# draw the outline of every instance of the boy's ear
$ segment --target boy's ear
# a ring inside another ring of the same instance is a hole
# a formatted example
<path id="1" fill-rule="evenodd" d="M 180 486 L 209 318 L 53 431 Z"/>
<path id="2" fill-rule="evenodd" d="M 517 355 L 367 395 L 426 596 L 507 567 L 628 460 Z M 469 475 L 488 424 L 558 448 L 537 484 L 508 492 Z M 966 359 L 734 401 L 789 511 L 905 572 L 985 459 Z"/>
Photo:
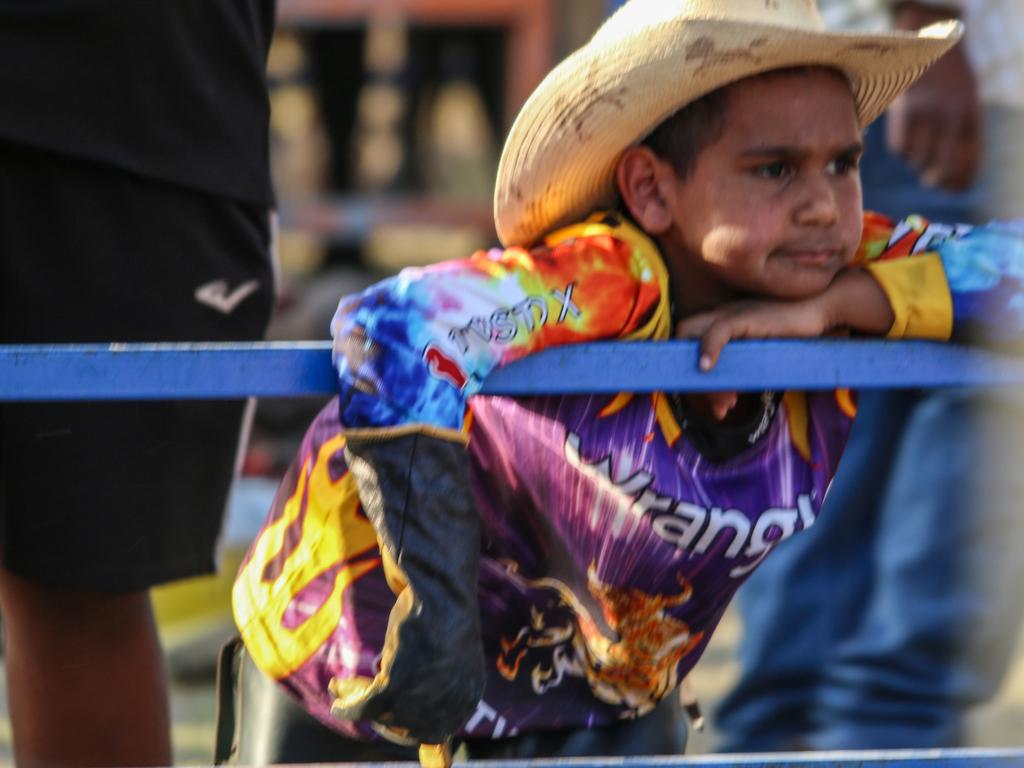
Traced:
<path id="1" fill-rule="evenodd" d="M 670 193 L 667 184 L 674 176 L 669 165 L 648 147 L 640 145 L 628 148 L 619 160 L 616 171 L 616 181 L 622 200 L 628 211 L 646 233 L 656 236 L 663 235 L 671 228 L 673 221 L 672 213 L 667 197 Z"/>

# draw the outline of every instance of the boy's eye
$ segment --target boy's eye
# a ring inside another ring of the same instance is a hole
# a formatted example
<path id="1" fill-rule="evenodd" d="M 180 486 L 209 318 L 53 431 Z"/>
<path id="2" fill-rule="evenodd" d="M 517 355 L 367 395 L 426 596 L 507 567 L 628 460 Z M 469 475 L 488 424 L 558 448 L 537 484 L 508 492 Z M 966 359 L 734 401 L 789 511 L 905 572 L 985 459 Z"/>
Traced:
<path id="1" fill-rule="evenodd" d="M 791 174 L 792 170 L 789 164 L 780 161 L 758 165 L 754 170 L 755 175 L 763 178 L 772 179 L 782 179 L 787 177 Z"/>
<path id="2" fill-rule="evenodd" d="M 859 165 L 859 158 L 856 156 L 841 156 L 830 162 L 827 169 L 829 173 L 836 175 L 846 175 L 858 169 Z"/>

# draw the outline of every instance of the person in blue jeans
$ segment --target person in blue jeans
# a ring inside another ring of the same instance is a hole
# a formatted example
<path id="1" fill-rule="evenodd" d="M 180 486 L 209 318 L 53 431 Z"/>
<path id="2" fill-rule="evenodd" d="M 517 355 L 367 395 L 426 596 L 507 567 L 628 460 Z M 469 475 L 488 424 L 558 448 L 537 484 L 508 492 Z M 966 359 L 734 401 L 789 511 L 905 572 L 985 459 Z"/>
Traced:
<path id="1" fill-rule="evenodd" d="M 1011 394 L 957 390 L 884 392 L 863 390 L 857 407 L 861 413 L 819 519 L 810 531 L 781 545 L 740 591 L 738 602 L 744 628 L 739 648 L 740 680 L 716 710 L 716 726 L 722 735 L 719 751 L 740 752 L 811 749 L 946 747 L 963 744 L 966 709 L 994 696 L 1009 663 L 1024 607 L 1024 565 L 1018 555 L 1024 524 L 1024 474 L 1011 467 L 1024 442 L 1024 399 Z M 964 172 L 943 179 L 921 154 L 887 141 L 884 119 L 868 129 L 862 173 L 866 208 L 897 217 L 916 212 L 938 221 L 981 221 L 1018 210 L 1022 200 L 1007 183 L 1022 151 L 1009 126 L 1021 124 L 1011 113 L 988 109 L 985 124 L 987 164 L 976 184 L 960 192 L 944 191 L 933 184 L 962 187 Z M 940 86 L 931 98 L 942 99 Z"/>

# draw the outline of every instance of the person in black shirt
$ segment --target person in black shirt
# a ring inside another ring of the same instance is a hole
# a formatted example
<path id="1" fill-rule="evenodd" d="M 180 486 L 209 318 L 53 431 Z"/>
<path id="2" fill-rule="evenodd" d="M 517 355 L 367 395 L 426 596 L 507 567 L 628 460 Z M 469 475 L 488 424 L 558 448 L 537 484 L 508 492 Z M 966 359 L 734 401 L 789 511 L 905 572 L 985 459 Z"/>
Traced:
<path id="1" fill-rule="evenodd" d="M 273 298 L 268 211 L 271 206 L 265 65 L 275 12 L 273 0 L 10 0 L 0 10 L 0 344 L 254 340 L 263 337 Z M 0 606 L 5 620 L 7 675 L 17 765 L 168 765 L 171 757 L 165 681 L 148 593 L 154 584 L 212 571 L 225 500 L 231 482 L 245 407 L 243 402 L 0 404 Z"/>

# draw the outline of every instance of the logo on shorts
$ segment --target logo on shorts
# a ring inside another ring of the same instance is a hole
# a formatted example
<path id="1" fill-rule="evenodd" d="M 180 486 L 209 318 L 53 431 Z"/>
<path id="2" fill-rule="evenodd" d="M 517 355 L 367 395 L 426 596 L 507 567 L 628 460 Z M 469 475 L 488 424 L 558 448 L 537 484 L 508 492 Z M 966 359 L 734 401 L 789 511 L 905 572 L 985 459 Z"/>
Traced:
<path id="1" fill-rule="evenodd" d="M 257 290 L 260 284 L 258 280 L 250 280 L 239 285 L 229 292 L 227 280 L 219 279 L 199 286 L 195 291 L 194 296 L 198 302 L 226 315 L 231 314 L 238 305 Z"/>

